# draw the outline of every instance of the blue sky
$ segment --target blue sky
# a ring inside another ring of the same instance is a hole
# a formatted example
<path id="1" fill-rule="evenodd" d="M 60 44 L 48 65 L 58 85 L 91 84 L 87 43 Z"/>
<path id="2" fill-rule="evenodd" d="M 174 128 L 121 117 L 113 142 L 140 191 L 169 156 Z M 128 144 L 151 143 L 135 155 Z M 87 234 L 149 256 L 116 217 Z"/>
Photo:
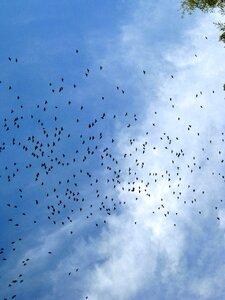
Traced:
<path id="1" fill-rule="evenodd" d="M 0 5 L 1 35 L 0 84 L 1 114 L 0 133 L 1 232 L 0 239 L 0 299 L 11 299 L 15 295 L 20 300 L 88 299 L 121 300 L 224 299 L 225 222 L 224 197 L 224 93 L 222 89 L 224 81 L 224 46 L 218 42 L 218 31 L 212 23 L 222 19 L 218 14 L 204 15 L 197 13 L 181 18 L 180 1 L 72 1 L 3 1 Z"/>

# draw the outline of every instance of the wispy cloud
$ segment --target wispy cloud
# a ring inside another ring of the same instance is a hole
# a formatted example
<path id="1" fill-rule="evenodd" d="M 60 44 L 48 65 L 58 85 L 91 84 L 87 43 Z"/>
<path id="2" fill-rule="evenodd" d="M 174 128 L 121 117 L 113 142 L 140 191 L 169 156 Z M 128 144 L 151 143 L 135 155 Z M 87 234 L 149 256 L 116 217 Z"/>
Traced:
<path id="1" fill-rule="evenodd" d="M 138 121 L 131 124 L 131 128 L 123 127 L 118 121 L 115 136 L 117 155 L 123 158 L 120 165 L 122 180 L 116 191 L 122 208 L 120 213 L 107 217 L 107 226 L 97 232 L 93 220 L 90 224 L 83 222 L 83 216 L 76 216 L 76 221 L 52 232 L 50 226 L 36 233 L 36 242 L 25 246 L 23 257 L 18 254 L 18 264 L 13 271 L 18 273 L 21 269 L 21 260 L 28 258 L 33 263 L 27 266 L 27 279 L 24 283 L 24 299 L 35 294 L 38 298 L 44 300 L 81 298 L 95 300 L 160 299 L 220 299 L 224 297 L 223 280 L 224 267 L 220 262 L 225 258 L 224 241 L 225 214 L 223 207 L 224 182 L 223 173 L 224 144 L 222 132 L 225 125 L 224 117 L 225 111 L 222 87 L 224 82 L 223 71 L 224 50 L 222 45 L 218 43 L 218 33 L 212 22 L 218 19 L 216 15 L 199 17 L 199 21 L 194 20 L 194 25 L 186 24 L 180 29 L 173 27 L 184 22 L 167 0 L 165 6 L 153 4 L 148 1 L 140 1 L 124 19 L 121 25 L 118 37 L 109 40 L 105 36 L 105 56 L 96 61 L 97 52 L 93 54 L 94 64 L 104 66 L 103 76 L 114 89 L 117 84 L 125 90 L 127 110 L 136 113 Z M 89 92 L 92 96 L 94 83 Z M 93 47 L 94 41 L 89 42 Z M 96 214 L 93 219 L 100 217 Z"/>
<path id="2" fill-rule="evenodd" d="M 217 32 L 212 23 L 217 16 L 202 16 L 193 28 L 183 33 L 183 38 L 179 43 L 171 44 L 161 52 L 160 71 L 166 64 L 166 70 L 155 76 L 155 100 L 149 102 L 149 97 L 152 93 L 149 76 L 136 82 L 135 87 L 138 91 L 137 101 L 147 110 L 141 113 L 142 125 L 133 145 L 128 147 L 132 131 L 119 133 L 119 140 L 124 142 L 118 143 L 121 154 L 130 152 L 132 156 L 124 161 L 123 168 L 138 173 L 134 176 L 125 176 L 120 193 L 120 200 L 126 203 L 126 207 L 120 216 L 110 218 L 108 230 L 103 233 L 100 241 L 97 245 L 97 251 L 106 260 L 102 263 L 97 263 L 88 276 L 85 294 L 91 299 L 148 299 L 151 292 L 151 299 L 209 299 L 214 295 L 215 299 L 220 299 L 225 291 L 216 284 L 216 279 L 223 270 L 215 271 L 224 249 L 224 241 L 220 242 L 221 249 L 215 253 L 215 246 L 219 241 L 221 234 L 220 222 L 225 222 L 217 219 L 218 215 L 223 219 L 221 209 L 215 210 L 215 206 L 219 206 L 224 193 L 223 166 L 222 161 L 224 157 L 222 135 L 224 124 L 224 111 L 222 86 L 223 80 L 223 47 L 217 42 Z M 124 62 L 129 71 L 145 68 L 151 58 L 152 63 L 155 54 L 146 34 L 151 22 L 148 18 L 148 5 L 143 5 L 136 13 L 133 23 L 123 27 L 120 39 L 120 56 L 114 56 L 114 60 Z M 146 142 L 146 152 L 142 155 L 140 147 Z M 126 191 L 132 187 L 136 188 L 133 193 Z M 169 172 L 171 181 L 167 181 Z M 136 182 L 129 186 L 127 182 Z M 181 153 L 178 159 L 175 154 Z M 211 267 L 207 270 L 207 262 Z M 139 162 L 138 168 L 135 159 Z M 158 176 L 152 177 L 156 172 Z M 140 168 L 143 161 L 144 167 Z M 134 81 L 131 75 L 132 85 Z"/>

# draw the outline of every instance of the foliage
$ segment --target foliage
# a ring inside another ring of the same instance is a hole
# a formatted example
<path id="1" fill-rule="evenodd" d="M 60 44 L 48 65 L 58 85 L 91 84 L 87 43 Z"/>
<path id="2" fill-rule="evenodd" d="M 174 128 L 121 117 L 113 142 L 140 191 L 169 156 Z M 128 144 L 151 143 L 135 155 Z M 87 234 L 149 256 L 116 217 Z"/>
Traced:
<path id="1" fill-rule="evenodd" d="M 190 14 L 196 9 L 199 9 L 204 12 L 212 12 L 216 10 L 214 9 L 218 9 L 221 14 L 224 15 L 225 15 L 225 0 L 182 0 L 181 2 L 181 6 L 182 12 L 184 15 L 186 12 Z M 225 43 L 225 23 L 222 23 L 220 22 L 216 24 L 222 32 L 219 38 L 219 40 Z"/>
<path id="2" fill-rule="evenodd" d="M 199 9 L 203 12 L 205 13 L 209 12 L 213 12 L 216 10 L 217 10 L 222 14 L 220 15 L 225 15 L 225 0 L 181 0 L 181 6 L 182 12 L 183 14 L 187 13 L 191 14 L 195 9 Z M 219 22 L 215 24 L 220 30 L 222 32 L 220 35 L 219 40 L 225 43 L 225 23 L 221 22 Z M 223 86 L 224 92 L 225 90 L 225 83 Z"/>
<path id="3" fill-rule="evenodd" d="M 222 34 L 220 36 L 220 41 L 223 41 L 225 44 L 225 23 L 219 22 L 220 23 L 216 23 L 217 27 L 222 31 Z"/>
<path id="4" fill-rule="evenodd" d="M 225 1 L 223 0 L 182 0 L 182 4 L 181 5 L 183 13 L 188 12 L 188 13 L 192 13 L 196 8 L 201 10 L 204 12 L 210 12 L 214 11 L 214 9 L 218 8 L 220 12 L 220 13 L 224 14 L 225 12 Z"/>

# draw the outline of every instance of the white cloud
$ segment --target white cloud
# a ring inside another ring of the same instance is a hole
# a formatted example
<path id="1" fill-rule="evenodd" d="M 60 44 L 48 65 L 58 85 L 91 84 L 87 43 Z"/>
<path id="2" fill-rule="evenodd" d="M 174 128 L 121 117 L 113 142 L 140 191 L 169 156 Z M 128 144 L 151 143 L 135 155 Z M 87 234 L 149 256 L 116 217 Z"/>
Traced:
<path id="1" fill-rule="evenodd" d="M 162 32 L 162 27 L 173 19 L 176 14 L 169 16 L 173 8 L 149 4 L 149 1 L 142 1 L 129 24 L 124 24 L 117 42 L 113 41 L 112 46 L 103 62 L 105 74 L 113 81 L 132 89 L 136 103 L 132 103 L 138 110 L 138 124 L 130 129 L 120 131 L 115 139 L 121 156 L 125 153 L 130 153 L 120 166 L 124 172 L 123 181 L 117 191 L 121 202 L 126 202 L 120 215 L 110 216 L 107 220 L 108 226 L 97 236 L 90 238 L 91 232 L 80 220 L 53 233 L 43 232 L 38 244 L 25 253 L 25 257 L 30 257 L 32 264 L 28 272 L 31 279 L 34 274 L 37 278 L 38 268 L 46 270 L 45 275 L 38 281 L 49 288 L 49 293 L 44 291 L 40 297 L 47 300 L 67 298 L 71 299 L 76 295 L 88 295 L 90 300 L 163 299 L 212 299 L 212 294 L 220 300 L 223 293 L 222 282 L 224 266 L 214 271 L 224 249 L 224 238 L 224 215 L 221 201 L 224 191 L 224 181 L 218 173 L 223 174 L 224 167 L 220 162 L 224 155 L 221 131 L 225 124 L 224 118 L 225 110 L 222 88 L 223 82 L 223 46 L 217 42 L 218 33 L 212 23 L 217 16 L 204 16 L 188 30 L 174 34 L 179 34 L 178 42 L 174 42 L 172 31 L 165 27 L 165 32 L 170 34 L 172 42 L 162 36 L 156 39 L 155 32 Z M 72 229 L 77 236 L 72 240 L 66 234 Z M 52 261 L 48 262 L 48 251 L 54 250 Z M 184 156 L 177 158 L 175 154 L 182 149 Z M 74 267 L 79 264 L 79 272 L 74 274 Z M 133 145 L 128 144 L 131 137 L 135 138 Z M 146 141 L 146 153 L 142 153 L 143 145 Z M 126 190 L 134 187 L 135 191 L 131 193 Z M 66 273 L 72 270 L 72 274 L 69 278 Z M 132 175 L 127 175 L 130 166 Z M 27 290 L 30 281 L 26 280 Z M 168 182 L 168 173 L 172 181 Z M 141 72 L 146 69 L 146 76 Z M 218 205 L 218 210 L 213 209 Z"/>
<path id="2" fill-rule="evenodd" d="M 224 168 L 221 160 L 224 156 L 221 132 L 225 125 L 224 117 L 225 109 L 222 89 L 223 79 L 223 67 L 221 63 L 224 58 L 223 46 L 217 42 L 218 33 L 212 23 L 217 16 L 202 16 L 191 30 L 183 33 L 183 40 L 176 44 L 172 44 L 162 51 L 164 58 L 161 62 L 160 71 L 166 66 L 165 72 L 158 75 L 154 82 L 157 82 L 156 93 L 157 97 L 146 106 L 153 91 L 148 87 L 150 78 L 138 80 L 134 86 L 139 92 L 138 100 L 145 110 L 139 118 L 144 117 L 138 136 L 134 135 L 138 149 L 147 140 L 146 154 L 142 155 L 140 150 L 135 153 L 134 146 L 130 147 L 132 156 L 124 162 L 123 168 L 135 170 L 139 179 L 134 183 L 135 193 L 120 190 L 120 200 L 126 202 L 126 207 L 120 216 L 108 218 L 109 227 L 102 235 L 97 245 L 97 253 L 106 260 L 97 264 L 87 277 L 85 292 L 92 299 L 134 299 L 140 293 L 151 287 L 151 299 L 159 299 L 154 292 L 163 285 L 160 299 L 169 299 L 181 294 L 181 299 L 210 299 L 217 288 L 217 297 L 221 297 L 223 289 L 215 283 L 215 274 L 202 274 L 203 269 L 197 265 L 212 259 L 211 264 L 216 265 L 220 258 L 213 256 L 213 249 L 208 243 L 208 233 L 215 241 L 220 237 L 218 232 L 212 237 L 205 229 L 208 223 L 216 232 L 220 230 L 214 205 L 218 204 L 224 192 L 224 181 L 218 173 L 223 173 Z M 135 13 L 134 23 L 123 27 L 120 42 L 120 56 L 113 55 L 116 65 L 122 61 L 131 74 L 147 65 L 150 56 L 152 63 L 154 56 L 154 48 L 148 40 L 147 29 L 150 23 L 147 4 Z M 118 134 L 122 142 L 117 145 L 122 153 L 129 152 L 127 142 L 132 134 L 124 131 Z M 199 257 L 194 243 L 204 243 L 204 257 Z M 157 184 L 147 175 L 156 172 L 165 177 L 157 176 Z M 167 187 L 170 183 L 165 179 L 167 170 L 171 175 L 171 188 Z M 143 169 L 135 164 L 135 158 L 145 163 Z M 122 185 L 127 186 L 128 181 L 134 181 L 126 175 Z M 184 263 L 188 256 L 192 258 L 189 265 Z M 144 189 L 148 181 L 151 182 L 145 194 Z M 174 154 L 183 151 L 179 159 Z M 179 284 L 170 285 L 170 279 Z M 142 294 L 143 300 L 150 297 Z M 135 82 L 132 74 L 131 83 Z M 171 138 L 171 146 L 167 144 Z M 137 193 L 140 185 L 141 193 Z M 149 136 L 144 134 L 149 130 Z M 156 146 L 156 152 L 151 148 Z M 169 150 L 173 148 L 174 155 Z M 137 195 L 138 201 L 133 200 Z M 154 128 L 151 123 L 157 124 Z M 171 163 L 172 158 L 176 163 Z M 146 193 L 151 193 L 149 198 Z M 169 77 L 172 73 L 174 78 Z"/>

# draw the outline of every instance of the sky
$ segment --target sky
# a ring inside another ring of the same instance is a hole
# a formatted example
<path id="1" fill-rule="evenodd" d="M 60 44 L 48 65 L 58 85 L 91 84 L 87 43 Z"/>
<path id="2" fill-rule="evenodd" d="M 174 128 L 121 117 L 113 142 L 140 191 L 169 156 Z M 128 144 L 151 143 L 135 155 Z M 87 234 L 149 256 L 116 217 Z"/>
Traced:
<path id="1" fill-rule="evenodd" d="M 224 167 L 225 97 L 223 89 L 224 79 L 224 45 L 218 41 L 219 32 L 214 23 L 223 19 L 218 13 L 204 14 L 199 12 L 181 17 L 180 1 L 122 0 L 15 1 L 11 0 L 0 3 L 0 98 L 1 104 L 0 137 L 0 299 L 37 300 L 73 299 L 106 300 L 222 300 L 225 296 L 225 230 Z"/>

